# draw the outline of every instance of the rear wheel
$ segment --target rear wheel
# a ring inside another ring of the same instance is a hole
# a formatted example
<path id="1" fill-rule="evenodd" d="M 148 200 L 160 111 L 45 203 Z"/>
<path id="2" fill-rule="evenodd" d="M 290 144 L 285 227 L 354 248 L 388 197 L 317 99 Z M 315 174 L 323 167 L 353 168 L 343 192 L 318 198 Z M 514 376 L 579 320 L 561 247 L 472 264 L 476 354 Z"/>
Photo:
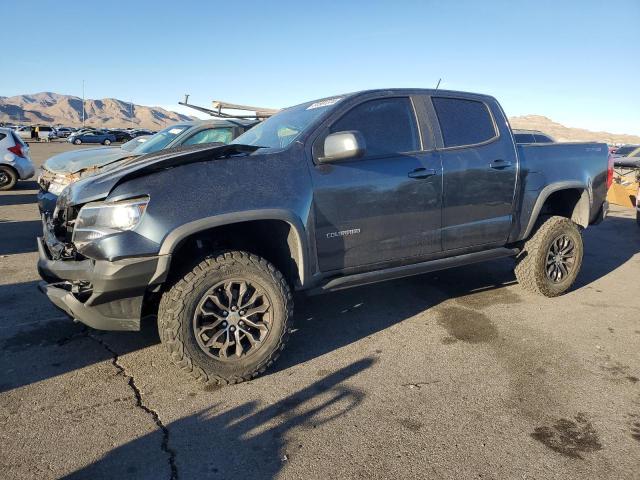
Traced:
<path id="1" fill-rule="evenodd" d="M 107 145 L 107 146 L 111 144 L 111 141 L 109 139 L 105 139 L 103 142 L 103 145 Z"/>
<path id="2" fill-rule="evenodd" d="M 221 384 L 237 383 L 259 375 L 276 360 L 285 343 L 292 315 L 293 303 L 289 287 L 281 273 L 270 263 L 264 259 L 246 252 L 231 251 L 220 254 L 214 258 L 206 258 L 193 269 L 174 283 L 162 296 L 158 314 L 158 326 L 161 339 L 175 364 L 201 382 Z"/>
<path id="3" fill-rule="evenodd" d="M 517 259 L 515 274 L 520 284 L 527 290 L 549 297 L 557 296 L 566 292 L 574 282 L 581 267 L 583 255 L 583 244 L 581 234 L 576 224 L 568 218 L 556 216 L 546 218 L 538 224 L 536 231 L 525 243 L 523 250 Z"/>
<path id="4" fill-rule="evenodd" d="M 18 178 L 17 172 L 13 168 L 6 166 L 0 165 L 0 190 L 4 191 L 12 189 L 16 185 Z"/>

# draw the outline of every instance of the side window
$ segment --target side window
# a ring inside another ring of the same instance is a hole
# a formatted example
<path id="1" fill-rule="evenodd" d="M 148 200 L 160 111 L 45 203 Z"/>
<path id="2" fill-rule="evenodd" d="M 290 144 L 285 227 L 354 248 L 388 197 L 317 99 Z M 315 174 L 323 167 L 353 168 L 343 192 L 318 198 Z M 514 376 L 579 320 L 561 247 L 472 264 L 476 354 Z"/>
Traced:
<path id="1" fill-rule="evenodd" d="M 4 139 L 6 136 L 4 133 L 0 133 L 0 141 Z"/>
<path id="2" fill-rule="evenodd" d="M 522 144 L 535 143 L 535 140 L 533 134 L 523 133 L 515 133 L 514 136 L 515 142 L 518 144 Z"/>
<path id="3" fill-rule="evenodd" d="M 193 135 L 186 140 L 182 145 L 190 145 L 220 142 L 226 144 L 232 140 L 232 128 L 215 128 L 211 129 L 203 130 Z"/>
<path id="4" fill-rule="evenodd" d="M 491 115 L 487 107 L 483 102 L 472 100 L 454 98 L 434 97 L 432 99 L 441 130 L 445 147 L 453 147 L 478 144 L 496 137 L 496 132 Z"/>
<path id="5" fill-rule="evenodd" d="M 536 143 L 553 143 L 553 140 L 550 138 L 544 135 L 539 134 L 535 134 L 535 139 Z"/>
<path id="6" fill-rule="evenodd" d="M 407 152 L 420 150 L 419 136 L 412 104 L 407 97 L 372 100 L 361 104 L 348 111 L 345 115 L 335 122 L 331 128 L 331 133 L 354 130 L 359 131 L 365 139 L 367 156 L 381 155 L 402 152 Z"/>

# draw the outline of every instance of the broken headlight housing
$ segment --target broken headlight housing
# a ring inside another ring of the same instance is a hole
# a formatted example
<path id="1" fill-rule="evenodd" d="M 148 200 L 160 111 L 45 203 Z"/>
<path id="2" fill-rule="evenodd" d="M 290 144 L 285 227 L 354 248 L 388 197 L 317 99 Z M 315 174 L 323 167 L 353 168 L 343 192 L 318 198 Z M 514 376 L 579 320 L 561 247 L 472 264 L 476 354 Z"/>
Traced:
<path id="1" fill-rule="evenodd" d="M 98 239 L 111 235 L 134 229 L 138 224 L 143 216 L 149 201 L 149 197 L 140 197 L 114 202 L 93 202 L 85 204 L 80 210 L 74 224 L 72 242 L 79 248 Z"/>
<path id="2" fill-rule="evenodd" d="M 49 185 L 48 189 L 47 191 L 55 195 L 60 195 L 62 191 L 62 190 L 68 186 L 70 182 L 63 183 L 63 182 L 56 179 L 54 179 Z"/>

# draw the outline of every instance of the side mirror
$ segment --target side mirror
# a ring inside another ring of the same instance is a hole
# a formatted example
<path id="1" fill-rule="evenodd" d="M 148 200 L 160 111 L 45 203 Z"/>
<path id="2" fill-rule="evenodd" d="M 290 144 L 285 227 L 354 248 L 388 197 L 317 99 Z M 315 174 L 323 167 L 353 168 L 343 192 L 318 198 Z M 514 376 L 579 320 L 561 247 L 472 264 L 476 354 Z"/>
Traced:
<path id="1" fill-rule="evenodd" d="M 357 131 L 343 131 L 330 134 L 324 139 L 324 156 L 318 158 L 318 163 L 329 163 L 358 158 L 364 155 L 366 148 L 365 141 L 361 133 Z"/>

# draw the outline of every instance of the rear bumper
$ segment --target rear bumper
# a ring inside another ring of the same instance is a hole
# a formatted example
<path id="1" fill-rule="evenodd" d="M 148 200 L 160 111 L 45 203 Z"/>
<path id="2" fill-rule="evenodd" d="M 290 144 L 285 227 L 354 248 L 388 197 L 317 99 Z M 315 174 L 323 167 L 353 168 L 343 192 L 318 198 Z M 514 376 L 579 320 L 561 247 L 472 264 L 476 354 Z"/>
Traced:
<path id="1" fill-rule="evenodd" d="M 14 168 L 17 172 L 20 180 L 26 180 L 33 177 L 35 173 L 35 169 L 33 163 L 29 158 L 19 157 L 12 154 L 8 154 L 2 160 L 0 157 L 0 164 L 4 163 Z"/>
<path id="2" fill-rule="evenodd" d="M 104 330 L 139 330 L 142 307 L 144 296 L 150 285 L 161 283 L 169 260 L 168 256 L 160 256 L 126 259 L 113 262 L 92 260 L 90 259 L 79 261 L 65 259 L 53 260 L 49 254 L 48 248 L 42 238 L 38 238 L 38 271 L 43 280 L 37 287 L 50 299 L 53 304 L 74 319 L 94 328 Z"/>

